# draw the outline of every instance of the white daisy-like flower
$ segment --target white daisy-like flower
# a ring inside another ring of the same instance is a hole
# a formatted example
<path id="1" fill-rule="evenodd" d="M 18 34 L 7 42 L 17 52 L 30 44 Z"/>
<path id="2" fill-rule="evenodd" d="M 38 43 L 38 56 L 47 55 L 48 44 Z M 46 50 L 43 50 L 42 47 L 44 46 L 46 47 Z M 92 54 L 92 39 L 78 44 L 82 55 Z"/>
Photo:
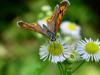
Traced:
<path id="1" fill-rule="evenodd" d="M 62 43 L 59 39 L 59 41 L 52 42 L 48 44 L 44 45 L 41 46 L 39 56 L 40 54 L 40 59 L 43 59 L 45 61 L 46 59 L 50 59 L 48 60 L 54 63 L 61 62 L 62 62 L 67 58 L 71 57 L 70 56 L 70 50 L 71 50 L 69 46 L 67 46 L 63 41 Z"/>
<path id="2" fill-rule="evenodd" d="M 87 39 L 79 41 L 79 43 L 77 45 L 76 50 L 78 53 L 84 60 L 89 61 L 89 60 L 94 61 L 99 61 L 100 59 L 100 42 L 97 40 L 95 41 L 90 38 L 91 39 Z"/>
<path id="3" fill-rule="evenodd" d="M 62 21 L 61 27 L 60 27 L 62 31 L 65 35 L 70 35 L 75 37 L 73 38 L 80 38 L 80 28 L 77 24 L 67 21 L 63 22 Z"/>

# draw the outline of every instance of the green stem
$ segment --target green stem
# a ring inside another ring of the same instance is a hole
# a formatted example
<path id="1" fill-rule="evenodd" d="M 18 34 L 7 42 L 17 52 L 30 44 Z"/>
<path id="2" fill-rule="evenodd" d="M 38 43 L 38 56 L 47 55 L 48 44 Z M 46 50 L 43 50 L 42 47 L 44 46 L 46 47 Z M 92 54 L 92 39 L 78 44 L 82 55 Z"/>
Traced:
<path id="1" fill-rule="evenodd" d="M 58 62 L 57 64 L 58 68 L 60 73 L 60 75 L 62 75 L 62 70 Z"/>
<path id="2" fill-rule="evenodd" d="M 66 66 L 65 67 L 65 73 L 64 71 L 65 75 L 71 75 L 71 66 L 70 68 L 71 64 L 70 64 Z"/>
<path id="3" fill-rule="evenodd" d="M 67 75 L 67 72 L 65 68 L 64 75 Z"/>
<path id="4" fill-rule="evenodd" d="M 58 63 L 58 67 L 60 72 L 60 75 L 64 75 L 64 71 L 63 67 L 61 63 Z"/>
<path id="5" fill-rule="evenodd" d="M 84 61 L 78 65 L 72 72 L 71 74 L 72 74 L 78 70 L 84 63 L 86 61 Z"/>
<path id="6" fill-rule="evenodd" d="M 60 63 L 60 64 L 62 71 L 63 75 L 65 75 L 64 70 L 62 63 Z"/>

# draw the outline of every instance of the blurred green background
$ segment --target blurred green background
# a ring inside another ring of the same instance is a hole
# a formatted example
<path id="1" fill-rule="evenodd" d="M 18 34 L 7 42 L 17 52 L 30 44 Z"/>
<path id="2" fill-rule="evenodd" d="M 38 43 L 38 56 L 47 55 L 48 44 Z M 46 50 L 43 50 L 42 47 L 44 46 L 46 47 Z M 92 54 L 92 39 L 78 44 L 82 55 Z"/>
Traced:
<path id="1" fill-rule="evenodd" d="M 32 23 L 37 21 L 37 20 L 47 16 L 45 13 L 47 13 L 42 11 L 41 12 L 41 7 L 45 5 L 50 5 L 52 11 L 54 9 L 55 5 L 61 1 L 62 0 L 1 0 L 0 3 L 0 75 L 48 75 L 59 75 L 57 71 L 58 71 L 55 64 L 53 64 L 47 61 L 43 62 L 39 57 L 39 51 L 40 45 L 42 45 L 45 41 L 45 37 L 44 37 L 41 35 L 33 32 L 18 28 L 16 24 L 17 21 L 22 20 Z M 70 0 L 71 5 L 70 6 L 68 10 L 65 14 L 63 20 L 68 20 L 76 23 L 80 25 L 81 27 L 81 34 L 83 38 L 85 37 L 89 38 L 90 37 L 94 39 L 98 38 L 99 40 L 100 36 L 100 24 L 99 26 L 100 20 L 100 0 Z M 78 71 L 73 74 L 74 75 L 100 75 L 100 62 L 96 63 L 90 62 L 89 63 L 85 63 Z"/>

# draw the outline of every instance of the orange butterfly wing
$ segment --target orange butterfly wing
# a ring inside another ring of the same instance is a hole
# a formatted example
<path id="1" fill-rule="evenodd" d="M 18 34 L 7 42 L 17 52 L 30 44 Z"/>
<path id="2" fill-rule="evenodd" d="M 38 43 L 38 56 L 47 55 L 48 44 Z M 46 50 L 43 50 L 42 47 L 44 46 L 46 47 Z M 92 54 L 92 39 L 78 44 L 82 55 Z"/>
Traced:
<path id="1" fill-rule="evenodd" d="M 48 25 L 48 27 L 51 31 L 56 32 L 57 32 L 60 26 L 64 13 L 67 8 L 69 4 L 70 3 L 66 0 L 63 0 L 60 4 L 56 6 L 52 17 L 48 19 L 47 23 Z"/>
<path id="2" fill-rule="evenodd" d="M 45 31 L 47 30 L 43 30 L 41 26 L 37 24 L 30 24 L 22 21 L 18 21 L 17 24 L 18 26 L 24 29 L 31 30 L 37 32 L 46 36 L 48 36 L 47 32 Z"/>

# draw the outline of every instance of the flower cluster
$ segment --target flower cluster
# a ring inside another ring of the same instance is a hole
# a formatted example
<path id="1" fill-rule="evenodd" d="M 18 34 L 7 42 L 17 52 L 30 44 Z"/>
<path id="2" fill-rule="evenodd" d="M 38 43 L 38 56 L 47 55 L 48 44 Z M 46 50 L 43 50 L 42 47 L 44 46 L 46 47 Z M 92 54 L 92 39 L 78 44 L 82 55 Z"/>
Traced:
<path id="1" fill-rule="evenodd" d="M 81 29 L 80 26 L 72 22 L 67 21 L 63 21 L 65 22 L 62 22 L 61 27 L 60 27 L 62 35 L 64 36 L 63 41 L 60 41 L 63 39 L 60 39 L 54 42 L 50 42 L 45 44 L 40 47 L 40 51 L 39 56 L 40 54 L 40 59 L 43 59 L 45 61 L 47 59 L 52 62 L 54 63 L 61 62 L 66 61 L 64 60 L 75 61 L 83 60 L 90 61 L 96 61 L 96 62 L 100 60 L 100 44 L 99 40 L 97 40 L 95 41 L 90 38 L 91 39 L 80 40 L 81 37 L 80 32 Z M 45 24 L 45 26 L 46 24 L 47 26 L 46 21 L 47 18 L 42 19 L 44 20 L 40 20 L 37 22 L 41 25 Z M 72 42 L 70 45 L 69 41 Z"/>

